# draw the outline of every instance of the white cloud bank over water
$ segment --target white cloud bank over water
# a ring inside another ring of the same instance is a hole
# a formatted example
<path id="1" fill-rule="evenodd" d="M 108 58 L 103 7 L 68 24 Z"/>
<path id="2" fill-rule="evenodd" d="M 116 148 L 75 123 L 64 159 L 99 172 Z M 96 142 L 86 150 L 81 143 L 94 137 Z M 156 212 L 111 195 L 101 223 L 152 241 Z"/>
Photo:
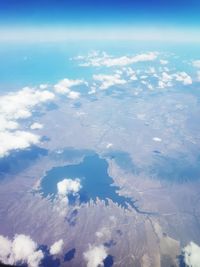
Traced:
<path id="1" fill-rule="evenodd" d="M 0 236 L 0 262 L 2 262 L 5 264 L 9 264 L 13 265 L 19 263 L 27 264 L 28 266 L 29 267 L 38 267 L 41 261 L 44 257 L 42 250 L 38 250 L 38 246 L 36 242 L 32 240 L 30 236 L 25 235 L 21 234 L 16 234 L 13 240 L 8 239 L 8 238 L 1 235 Z"/>
<path id="2" fill-rule="evenodd" d="M 92 246 L 90 245 L 88 250 L 83 254 L 85 260 L 87 264 L 87 267 L 96 267 L 103 266 L 103 262 L 104 260 L 108 255 L 106 248 L 102 245 L 96 246 Z"/>
<path id="3" fill-rule="evenodd" d="M 184 261 L 187 266 L 190 267 L 199 267 L 200 265 L 200 246 L 199 246 L 193 242 L 190 242 L 182 251 L 184 257 Z"/>
<path id="4" fill-rule="evenodd" d="M 20 130 L 19 120 L 26 119 L 32 116 L 32 112 L 36 106 L 43 104 L 54 99 L 55 95 L 51 92 L 47 90 L 40 90 L 35 88 L 25 87 L 17 92 L 9 93 L 0 97 L 0 158 L 9 155 L 10 151 L 20 149 L 24 149 L 36 144 L 39 143 L 40 138 L 39 136 L 29 132 Z"/>

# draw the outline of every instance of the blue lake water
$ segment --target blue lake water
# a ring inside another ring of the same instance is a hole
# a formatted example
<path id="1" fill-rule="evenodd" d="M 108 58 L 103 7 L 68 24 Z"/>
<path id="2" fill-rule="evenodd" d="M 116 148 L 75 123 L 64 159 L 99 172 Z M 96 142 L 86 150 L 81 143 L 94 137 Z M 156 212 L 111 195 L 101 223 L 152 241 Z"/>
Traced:
<path id="1" fill-rule="evenodd" d="M 75 179 L 78 178 L 80 179 L 82 187 L 80 191 L 80 203 L 86 203 L 91 199 L 95 201 L 98 198 L 108 203 L 107 199 L 111 199 L 111 200 L 119 205 L 124 208 L 128 208 L 129 205 L 135 209 L 134 201 L 130 198 L 122 196 L 118 194 L 119 187 L 113 185 L 113 179 L 109 176 L 108 171 L 108 164 L 106 160 L 101 158 L 96 154 L 85 156 L 82 162 L 78 164 L 59 167 L 55 167 L 46 173 L 46 176 L 42 179 L 41 186 L 44 197 L 49 195 L 55 195 L 57 191 L 57 183 L 65 178 Z M 74 199 L 71 197 L 70 201 L 73 203 Z"/>

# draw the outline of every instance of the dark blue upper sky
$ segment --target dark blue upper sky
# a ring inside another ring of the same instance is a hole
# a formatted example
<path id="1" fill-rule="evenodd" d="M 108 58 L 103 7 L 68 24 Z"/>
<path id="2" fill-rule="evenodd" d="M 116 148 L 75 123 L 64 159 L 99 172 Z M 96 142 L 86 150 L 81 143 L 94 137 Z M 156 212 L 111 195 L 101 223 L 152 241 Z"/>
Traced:
<path id="1" fill-rule="evenodd" d="M 200 0 L 33 0 L 0 0 L 0 21 L 1 25 L 19 25 L 23 24 L 34 25 L 42 24 L 43 25 L 66 24 L 114 24 L 130 24 L 171 25 L 169 26 L 178 25 L 200 26 Z"/>

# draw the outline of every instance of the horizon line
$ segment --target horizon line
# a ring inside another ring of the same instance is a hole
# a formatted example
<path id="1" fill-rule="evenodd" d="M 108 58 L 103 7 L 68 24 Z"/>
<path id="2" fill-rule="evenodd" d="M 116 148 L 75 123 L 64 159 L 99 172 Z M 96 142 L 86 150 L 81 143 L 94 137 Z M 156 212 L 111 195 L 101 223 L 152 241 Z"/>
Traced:
<path id="1" fill-rule="evenodd" d="M 97 41 L 104 40 L 110 41 L 114 40 L 125 41 L 150 41 L 173 42 L 191 42 L 200 43 L 200 28 L 189 27 L 179 28 L 166 27 L 146 26 L 148 27 L 140 26 L 109 26 L 105 27 L 99 26 L 62 26 L 23 26 L 12 27 L 8 26 L 0 27 L 0 43 L 7 42 L 53 42 L 72 41 L 83 40 L 88 41 L 92 40 Z"/>

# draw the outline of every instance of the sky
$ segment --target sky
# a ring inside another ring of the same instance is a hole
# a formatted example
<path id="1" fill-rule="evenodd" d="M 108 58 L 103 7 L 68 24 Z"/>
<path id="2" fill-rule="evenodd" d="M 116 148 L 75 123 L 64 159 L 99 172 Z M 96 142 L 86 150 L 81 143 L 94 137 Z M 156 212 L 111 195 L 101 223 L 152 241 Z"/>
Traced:
<path id="1" fill-rule="evenodd" d="M 187 32 L 195 31 L 194 36 L 196 35 L 200 27 L 200 0 L 75 0 L 71 1 L 67 0 L 9 0 L 2 0 L 0 3 L 0 30 L 12 31 L 19 32 L 23 28 L 29 29 L 38 28 L 38 30 L 42 28 L 70 28 L 83 29 L 81 28 L 94 29 L 97 27 L 104 28 L 113 28 L 117 29 L 126 28 L 148 28 L 161 31 L 167 28 L 172 32 L 176 29 Z"/>

